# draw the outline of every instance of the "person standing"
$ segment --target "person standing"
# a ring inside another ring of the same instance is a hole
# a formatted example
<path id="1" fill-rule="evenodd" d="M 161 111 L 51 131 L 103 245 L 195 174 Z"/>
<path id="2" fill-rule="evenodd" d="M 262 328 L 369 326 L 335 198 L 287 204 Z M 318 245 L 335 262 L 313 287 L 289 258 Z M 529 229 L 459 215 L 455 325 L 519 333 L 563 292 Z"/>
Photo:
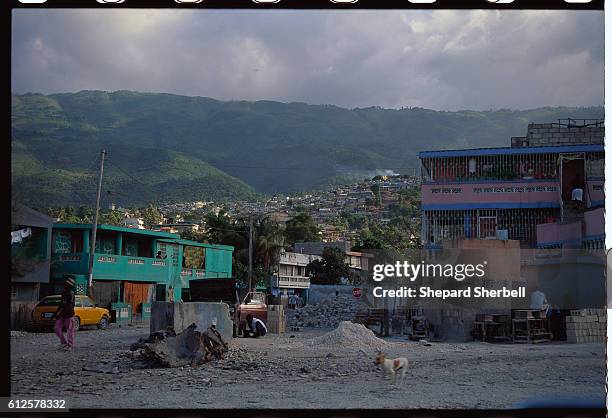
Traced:
<path id="1" fill-rule="evenodd" d="M 67 350 L 73 350 L 75 336 L 74 319 L 75 313 L 74 309 L 75 305 L 75 295 L 73 289 L 75 282 L 72 277 L 68 277 L 64 284 L 64 289 L 61 295 L 61 302 L 55 314 L 56 321 L 55 324 L 55 334 L 60 338 L 61 347 Z M 67 334 L 65 339 L 63 332 L 64 329 L 66 329 Z"/>
<path id="2" fill-rule="evenodd" d="M 546 296 L 539 288 L 539 286 L 536 286 L 534 291 L 531 294 L 530 298 L 531 300 L 530 309 L 535 310 L 545 310 L 548 316 L 549 305 Z"/>

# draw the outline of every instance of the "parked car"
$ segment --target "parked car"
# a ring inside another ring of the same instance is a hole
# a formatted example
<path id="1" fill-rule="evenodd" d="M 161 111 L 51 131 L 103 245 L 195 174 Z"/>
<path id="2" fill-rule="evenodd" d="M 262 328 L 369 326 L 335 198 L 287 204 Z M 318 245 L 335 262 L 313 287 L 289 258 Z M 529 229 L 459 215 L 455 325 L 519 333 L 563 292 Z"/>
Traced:
<path id="1" fill-rule="evenodd" d="M 75 331 L 84 325 L 95 325 L 100 329 L 104 329 L 108 327 L 110 320 L 110 313 L 108 309 L 97 307 L 91 298 L 85 295 L 75 295 Z M 37 329 L 52 328 L 55 321 L 54 315 L 60 305 L 61 295 L 52 295 L 41 299 L 32 312 L 33 327 Z"/>

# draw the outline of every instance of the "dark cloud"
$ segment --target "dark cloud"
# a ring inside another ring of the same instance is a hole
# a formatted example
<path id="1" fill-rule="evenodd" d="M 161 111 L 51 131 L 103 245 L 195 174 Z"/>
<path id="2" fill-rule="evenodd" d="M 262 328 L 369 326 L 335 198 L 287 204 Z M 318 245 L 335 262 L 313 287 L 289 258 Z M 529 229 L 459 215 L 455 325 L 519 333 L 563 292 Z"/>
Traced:
<path id="1" fill-rule="evenodd" d="M 415 106 L 449 110 L 461 109 L 524 108 L 552 105 L 603 105 L 604 71 L 604 12 L 526 11 L 254 11 L 18 10 L 13 15 L 12 87 L 15 92 L 63 92 L 87 89 L 152 91 L 213 97 L 219 99 L 301 101 L 309 103 L 328 103 L 349 107 L 381 106 L 390 107 Z"/>

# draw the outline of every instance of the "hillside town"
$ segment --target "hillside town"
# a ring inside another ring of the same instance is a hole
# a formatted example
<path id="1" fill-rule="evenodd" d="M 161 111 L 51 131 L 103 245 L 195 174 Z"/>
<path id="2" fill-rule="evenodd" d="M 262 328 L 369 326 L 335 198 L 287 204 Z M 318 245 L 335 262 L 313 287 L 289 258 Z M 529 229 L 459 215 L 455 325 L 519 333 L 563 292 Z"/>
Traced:
<path id="1" fill-rule="evenodd" d="M 469 387 L 499 385 L 504 391 L 465 397 L 461 404 L 446 403 L 427 395 L 421 384 L 418 398 L 398 397 L 393 406 L 500 408 L 520 405 L 534 395 L 547 397 L 544 382 L 557 378 L 557 388 L 598 400 L 604 395 L 606 326 L 604 274 L 603 120 L 561 120 L 547 124 L 529 124 L 525 137 L 511 137 L 509 147 L 421 151 L 421 176 L 389 174 L 323 191 L 273 196 L 259 201 L 223 203 L 197 201 L 127 209 L 111 203 L 101 209 L 97 228 L 93 227 L 90 211 L 70 208 L 35 209 L 13 204 L 11 303 L 13 389 L 15 394 L 54 393 L 61 387 L 91 387 L 70 395 L 79 407 L 98 407 L 107 395 L 90 386 L 111 374 L 119 389 L 137 385 L 137 395 L 120 403 L 126 408 L 141 405 L 152 381 L 167 379 L 158 367 L 174 369 L 172 389 L 181 393 L 176 402 L 190 397 L 188 386 L 197 383 L 212 388 L 196 407 L 226 407 L 239 399 L 216 401 L 215 392 L 234 381 L 231 373 L 250 371 L 239 391 L 257 381 L 299 388 L 310 387 L 309 397 L 341 382 L 348 390 L 364 390 L 351 374 L 355 372 L 375 383 L 382 369 L 371 362 L 377 352 L 410 356 L 412 379 L 430 377 L 429 384 L 442 385 L 445 367 L 463 375 Z M 435 260 L 451 251 L 459 251 L 455 263 L 465 262 L 475 255 L 488 261 L 486 284 L 522 290 L 528 297 L 486 304 L 373 297 L 372 267 L 382 256 L 409 257 L 415 251 L 420 259 Z M 56 307 L 51 303 L 69 284 L 78 298 L 75 350 L 63 357 L 53 352 L 53 364 L 39 362 L 55 336 L 47 333 Z M 461 365 L 477 359 L 513 379 L 481 378 Z M 339 396 L 332 399 L 344 407 L 385 406 L 369 399 L 349 406 Z M 252 399 L 252 407 L 279 407 L 278 403 Z M 295 395 L 289 401 L 301 405 L 308 401 Z M 196 349 L 187 358 L 182 352 L 195 344 Z M 23 346 L 41 346 L 24 354 Z M 532 376 L 529 382 L 520 379 L 524 372 Z M 56 372 L 53 365 L 61 365 L 66 372 Z M 188 364 L 200 366 L 187 373 Z"/>

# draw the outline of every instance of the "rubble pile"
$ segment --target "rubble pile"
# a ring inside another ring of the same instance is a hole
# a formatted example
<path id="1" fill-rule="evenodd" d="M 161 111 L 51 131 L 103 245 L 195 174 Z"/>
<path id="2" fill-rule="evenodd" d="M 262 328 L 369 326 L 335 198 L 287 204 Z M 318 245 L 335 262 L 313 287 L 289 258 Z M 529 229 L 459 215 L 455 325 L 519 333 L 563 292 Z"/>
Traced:
<path id="1" fill-rule="evenodd" d="M 292 311 L 286 311 L 286 322 L 288 327 L 336 328 L 342 321 L 350 321 L 354 319 L 358 306 L 357 300 L 351 296 L 344 295 L 340 295 L 332 299 L 325 300 L 318 304 L 314 305 L 305 305 L 304 307 L 296 309 Z"/>
<path id="2" fill-rule="evenodd" d="M 207 330 L 203 332 L 196 331 L 197 327 L 195 323 L 177 335 L 171 327 L 165 331 L 159 331 L 152 333 L 147 339 L 141 339 L 130 347 L 131 352 L 139 350 L 142 359 L 163 367 L 180 367 L 190 365 L 197 365 L 209 362 L 214 358 L 221 359 L 228 350 L 228 345 L 213 325 L 209 326 Z"/>
<path id="3" fill-rule="evenodd" d="M 322 346 L 339 347 L 360 350 L 368 352 L 375 350 L 383 350 L 389 347 L 389 343 L 375 336 L 373 332 L 362 324 L 358 324 L 346 321 L 342 321 L 336 329 L 318 337 L 311 339 L 308 343 L 313 346 Z"/>

